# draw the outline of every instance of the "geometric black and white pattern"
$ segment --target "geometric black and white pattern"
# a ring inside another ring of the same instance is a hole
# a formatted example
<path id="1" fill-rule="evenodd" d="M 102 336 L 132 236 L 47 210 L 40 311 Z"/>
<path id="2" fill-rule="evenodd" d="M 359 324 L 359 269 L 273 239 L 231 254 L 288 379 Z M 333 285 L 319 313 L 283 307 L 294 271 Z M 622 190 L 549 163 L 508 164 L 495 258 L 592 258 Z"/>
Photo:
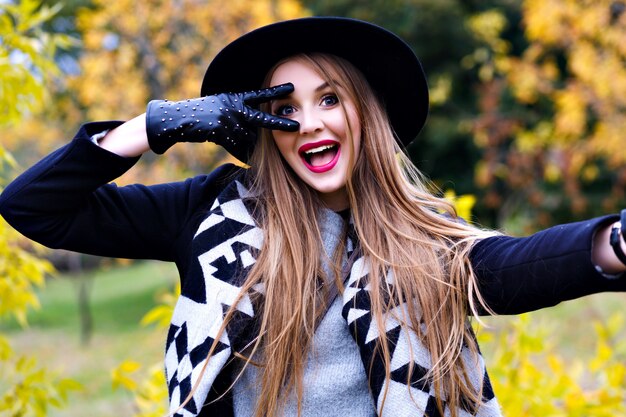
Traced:
<path id="1" fill-rule="evenodd" d="M 170 411 L 176 417 L 196 417 L 210 396 L 214 384 L 219 385 L 218 377 L 235 352 L 243 350 L 255 337 L 254 322 L 257 307 L 253 297 L 264 294 L 263 288 L 253 288 L 252 293 L 244 295 L 236 307 L 236 313 L 220 337 L 217 348 L 207 361 L 207 355 L 223 323 L 225 314 L 240 294 L 242 285 L 263 243 L 263 234 L 251 215 L 249 192 L 239 181 L 233 181 L 217 198 L 193 239 L 193 270 L 186 274 L 189 280 L 182 285 L 181 294 L 174 311 L 166 342 L 165 368 L 170 400 Z M 451 415 L 447 407 L 443 416 L 437 412 L 434 388 L 425 377 L 431 366 L 429 352 L 414 333 L 404 331 L 392 314 L 388 314 L 385 327 L 391 359 L 391 380 L 386 382 L 383 362 L 374 349 L 379 335 L 376 323 L 371 319 L 367 260 L 361 256 L 353 262 L 344 288 L 342 313 L 359 348 L 378 413 L 396 417 L 414 416 L 445 417 Z M 467 348 L 461 354 L 475 387 L 482 386 L 483 402 L 477 410 L 462 408 L 458 410 L 459 417 L 501 417 L 501 411 L 489 382 L 482 357 L 478 357 L 480 363 L 472 363 Z M 349 260 L 358 255 L 358 241 L 354 229 L 349 227 L 346 249 Z M 211 411 L 209 415 L 232 415 L 232 407 L 227 406 L 218 412 Z M 180 406 L 197 383 L 197 387 L 192 399 L 179 410 Z M 412 379 L 410 385 L 405 382 L 412 366 Z M 393 286 L 393 275 L 386 276 L 388 284 Z M 396 312 L 395 317 L 402 317 L 401 312 Z M 381 400 L 386 395 L 383 409 Z"/>
<path id="2" fill-rule="evenodd" d="M 243 199 L 248 196 L 248 190 L 236 180 L 233 187 L 228 187 L 218 196 L 205 220 L 201 223 L 193 241 L 194 270 L 186 276 L 198 278 L 183 284 L 180 297 L 175 307 L 166 342 L 165 368 L 170 400 L 170 413 L 176 411 L 197 382 L 198 386 L 193 397 L 175 416 L 191 417 L 197 415 L 204 404 L 214 380 L 230 358 L 235 342 L 246 344 L 250 333 L 245 330 L 255 316 L 254 308 L 249 296 L 244 296 L 237 305 L 237 315 L 222 334 L 216 349 L 210 359 L 206 360 L 208 352 L 223 322 L 224 314 L 235 301 L 241 290 L 240 285 L 249 268 L 255 261 L 253 253 L 261 248 L 263 237 L 262 232 L 251 217 Z"/>
<path id="3" fill-rule="evenodd" d="M 404 330 L 395 317 L 407 317 L 407 311 L 396 311 L 407 307 L 404 303 L 385 315 L 385 329 L 390 357 L 391 379 L 386 382 L 384 362 L 375 347 L 378 341 L 379 333 L 378 326 L 371 316 L 371 302 L 368 276 L 369 270 L 366 258 L 360 256 L 353 264 L 343 295 L 343 308 L 342 313 L 360 350 L 361 358 L 369 378 L 370 387 L 379 415 L 403 417 L 411 416 L 444 417 L 451 415 L 444 398 L 444 416 L 440 414 L 437 408 L 434 387 L 425 376 L 431 368 L 431 354 L 414 332 Z M 471 410 L 468 404 L 457 410 L 458 417 L 497 417 L 502 415 L 487 374 L 482 356 L 478 355 L 478 363 L 471 357 L 469 349 L 463 348 L 461 355 L 475 389 L 482 384 L 483 403 L 476 409 Z M 388 285 L 393 286 L 393 276 L 390 272 L 385 278 Z M 408 375 L 411 375 L 410 385 L 407 385 Z"/>

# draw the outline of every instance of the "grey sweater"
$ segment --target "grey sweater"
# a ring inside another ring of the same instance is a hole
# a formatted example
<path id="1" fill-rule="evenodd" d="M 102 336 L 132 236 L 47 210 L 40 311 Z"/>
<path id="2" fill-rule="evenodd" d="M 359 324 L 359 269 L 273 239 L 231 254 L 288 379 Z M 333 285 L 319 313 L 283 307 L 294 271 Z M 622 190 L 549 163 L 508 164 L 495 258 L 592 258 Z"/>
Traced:
<path id="1" fill-rule="evenodd" d="M 350 334 L 346 322 L 341 315 L 342 307 L 342 297 L 336 297 L 316 330 L 304 372 L 304 390 L 302 404 L 302 416 L 335 416 L 372 417 L 376 415 L 374 402 L 370 393 L 364 367 L 356 343 Z M 233 395 L 235 417 L 253 417 L 260 387 L 259 377 L 256 366 L 248 366 L 239 380 L 235 383 Z M 325 252 L 331 260 L 337 246 L 340 242 L 345 221 L 339 214 L 327 209 L 321 213 L 320 226 Z M 287 417 L 297 416 L 297 401 L 295 392 L 290 392 L 283 415 Z M 330 280 L 329 285 L 335 286 L 330 267 L 326 259 L 322 259 L 322 266 Z"/>

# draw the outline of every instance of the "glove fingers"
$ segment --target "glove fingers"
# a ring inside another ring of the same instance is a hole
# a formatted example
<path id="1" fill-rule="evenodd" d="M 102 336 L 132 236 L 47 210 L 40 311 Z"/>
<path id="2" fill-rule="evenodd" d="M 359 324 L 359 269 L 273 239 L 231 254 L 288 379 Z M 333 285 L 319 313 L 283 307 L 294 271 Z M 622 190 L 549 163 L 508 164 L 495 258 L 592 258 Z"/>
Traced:
<path id="1" fill-rule="evenodd" d="M 248 108 L 248 114 L 247 121 L 252 126 L 275 130 L 280 130 L 294 132 L 298 130 L 300 125 L 297 121 L 279 117 L 278 116 L 269 114 L 252 108 Z"/>
<path id="2" fill-rule="evenodd" d="M 247 120 L 252 126 L 276 130 L 295 131 L 299 130 L 299 123 L 295 121 L 269 114 L 253 108 L 248 107 L 248 115 Z M 253 106 L 275 99 L 281 98 L 290 95 L 294 90 L 294 86 L 290 83 L 280 85 L 258 90 L 243 93 L 243 100 L 249 106 Z"/>
<path id="3" fill-rule="evenodd" d="M 294 91 L 294 87 L 292 83 L 288 83 L 259 90 L 247 92 L 243 93 L 243 99 L 246 104 L 253 106 L 255 106 L 261 103 L 266 102 L 273 99 L 280 98 L 286 96 L 290 94 Z"/>

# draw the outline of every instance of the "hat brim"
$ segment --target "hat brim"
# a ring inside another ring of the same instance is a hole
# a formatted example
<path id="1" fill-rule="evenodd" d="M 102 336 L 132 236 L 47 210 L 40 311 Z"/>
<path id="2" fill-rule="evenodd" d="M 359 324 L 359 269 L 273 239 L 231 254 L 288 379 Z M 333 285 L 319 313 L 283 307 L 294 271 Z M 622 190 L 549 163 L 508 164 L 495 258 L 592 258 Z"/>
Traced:
<path id="1" fill-rule="evenodd" d="M 354 19 L 338 17 L 310 17 L 279 22 L 256 29 L 236 39 L 219 52 L 210 64 L 204 76 L 201 91 L 202 96 L 231 91 L 247 91 L 260 88 L 268 72 L 278 61 L 298 53 L 307 52 L 329 53 L 346 59 L 362 72 L 386 108 L 391 125 L 402 145 L 407 146 L 418 134 L 425 123 L 429 104 L 427 83 L 421 64 L 412 49 L 400 38 L 391 32 L 377 25 Z"/>

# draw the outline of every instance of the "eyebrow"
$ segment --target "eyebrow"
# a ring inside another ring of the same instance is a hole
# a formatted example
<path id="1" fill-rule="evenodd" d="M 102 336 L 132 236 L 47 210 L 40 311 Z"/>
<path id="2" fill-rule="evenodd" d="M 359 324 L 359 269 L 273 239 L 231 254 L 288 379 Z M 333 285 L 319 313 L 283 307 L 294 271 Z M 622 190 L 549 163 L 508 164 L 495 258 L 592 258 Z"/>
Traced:
<path id="1" fill-rule="evenodd" d="M 318 92 L 327 88 L 330 87 L 329 83 L 327 82 L 325 82 L 319 85 L 319 86 L 315 88 L 315 92 Z"/>

